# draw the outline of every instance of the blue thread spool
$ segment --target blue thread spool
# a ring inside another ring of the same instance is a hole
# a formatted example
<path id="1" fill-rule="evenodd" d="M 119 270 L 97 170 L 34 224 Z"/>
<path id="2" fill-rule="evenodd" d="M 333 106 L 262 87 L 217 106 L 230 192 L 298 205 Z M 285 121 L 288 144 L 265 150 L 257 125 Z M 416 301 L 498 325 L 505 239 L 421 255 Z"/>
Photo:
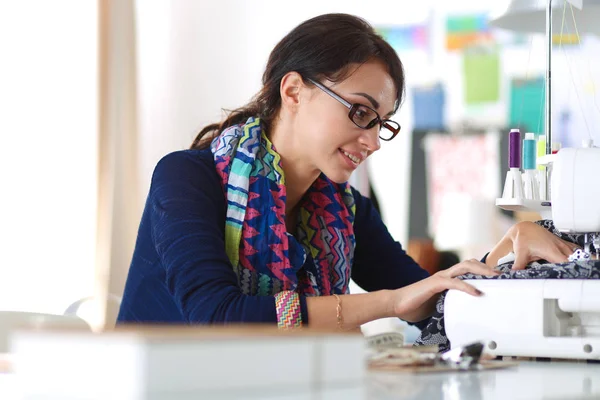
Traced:
<path id="1" fill-rule="evenodd" d="M 529 170 L 536 169 L 536 142 L 534 133 L 528 132 L 525 136 L 523 143 L 523 170 Z"/>

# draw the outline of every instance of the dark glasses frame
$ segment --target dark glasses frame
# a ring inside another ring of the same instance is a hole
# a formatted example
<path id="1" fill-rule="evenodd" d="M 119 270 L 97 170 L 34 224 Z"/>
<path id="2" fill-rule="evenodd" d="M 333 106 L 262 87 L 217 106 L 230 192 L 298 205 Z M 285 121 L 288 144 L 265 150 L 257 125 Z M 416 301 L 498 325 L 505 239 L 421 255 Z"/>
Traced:
<path id="1" fill-rule="evenodd" d="M 401 128 L 400 124 L 395 121 L 387 119 L 382 119 L 379 115 L 376 110 L 363 104 L 357 103 L 351 103 L 322 84 L 307 77 L 307 80 L 349 109 L 348 117 L 359 128 L 367 130 L 372 128 L 379 123 L 380 131 L 385 128 L 393 134 L 390 138 L 379 136 L 381 140 L 388 141 L 392 140 L 399 133 Z M 354 117 L 356 113 L 361 108 L 366 108 L 372 111 L 376 116 L 376 117 L 363 126 L 355 121 Z"/>

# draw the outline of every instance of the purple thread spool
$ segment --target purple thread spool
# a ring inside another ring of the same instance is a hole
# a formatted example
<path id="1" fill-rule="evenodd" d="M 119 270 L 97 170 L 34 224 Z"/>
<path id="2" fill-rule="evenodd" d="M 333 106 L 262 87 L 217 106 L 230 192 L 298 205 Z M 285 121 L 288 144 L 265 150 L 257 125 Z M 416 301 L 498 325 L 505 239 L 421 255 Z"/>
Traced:
<path id="1" fill-rule="evenodd" d="M 509 168 L 514 168 L 521 169 L 521 135 L 519 129 L 511 129 L 509 136 Z"/>

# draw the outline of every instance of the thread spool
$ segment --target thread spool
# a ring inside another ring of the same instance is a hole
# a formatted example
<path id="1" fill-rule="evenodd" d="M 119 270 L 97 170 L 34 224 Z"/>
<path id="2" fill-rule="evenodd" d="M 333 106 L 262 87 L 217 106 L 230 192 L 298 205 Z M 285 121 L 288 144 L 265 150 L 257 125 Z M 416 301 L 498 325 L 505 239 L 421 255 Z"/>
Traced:
<path id="1" fill-rule="evenodd" d="M 546 142 L 545 137 L 542 136 L 538 139 L 537 144 L 537 157 L 539 158 L 546 155 Z M 546 172 L 545 171 L 545 167 L 546 166 L 540 165 L 536 168 L 540 171 Z"/>
<path id="2" fill-rule="evenodd" d="M 535 200 L 539 199 L 539 187 L 537 179 L 536 166 L 536 142 L 534 133 L 527 132 L 523 141 L 523 167 L 524 171 L 522 175 L 523 187 L 523 192 L 524 198 Z"/>
<path id="3" fill-rule="evenodd" d="M 520 170 L 522 161 L 521 154 L 521 135 L 519 129 L 512 129 L 509 133 L 509 170 L 507 173 L 503 193 L 503 198 L 509 199 L 516 198 L 523 198 L 523 191 L 522 178 Z"/>
<path id="4" fill-rule="evenodd" d="M 525 134 L 525 138 L 523 141 L 523 170 L 532 170 L 536 169 L 536 142 L 534 133 L 529 132 Z"/>
<path id="5" fill-rule="evenodd" d="M 511 129 L 509 136 L 509 168 L 514 168 L 521 169 L 521 135 L 519 129 Z"/>

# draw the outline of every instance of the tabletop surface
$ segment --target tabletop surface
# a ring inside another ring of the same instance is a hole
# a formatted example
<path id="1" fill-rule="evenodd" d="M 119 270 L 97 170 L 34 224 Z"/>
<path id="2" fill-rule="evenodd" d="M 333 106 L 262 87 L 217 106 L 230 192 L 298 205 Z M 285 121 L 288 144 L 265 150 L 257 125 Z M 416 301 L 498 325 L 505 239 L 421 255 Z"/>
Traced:
<path id="1" fill-rule="evenodd" d="M 379 400 L 390 399 L 421 399 L 434 400 L 485 399 L 538 400 L 600 399 L 600 363 L 591 364 L 578 362 L 539 362 L 520 362 L 517 366 L 503 369 L 482 371 L 423 373 L 389 372 L 369 372 L 364 387 L 359 391 L 348 391 L 344 398 Z M 0 373 L 0 400 L 13 400 L 20 399 L 16 378 L 13 374 Z M 313 393 L 268 395 L 267 399 L 334 399 L 340 397 L 335 395 L 342 392 L 331 391 L 331 395 L 324 396 Z M 169 396 L 169 400 L 187 399 L 187 397 Z M 239 398 L 237 396 L 225 395 L 221 399 Z M 243 396 L 243 398 L 266 398 L 263 396 L 253 397 Z"/>
<path id="2" fill-rule="evenodd" d="M 564 361 L 540 362 L 527 361 L 529 362 L 519 362 L 518 366 L 504 369 L 481 371 L 409 374 L 375 372 L 368 375 L 368 398 L 376 400 L 397 398 L 408 399 L 448 400 L 461 399 L 526 399 L 530 400 L 545 399 L 600 399 L 600 364 Z"/>

